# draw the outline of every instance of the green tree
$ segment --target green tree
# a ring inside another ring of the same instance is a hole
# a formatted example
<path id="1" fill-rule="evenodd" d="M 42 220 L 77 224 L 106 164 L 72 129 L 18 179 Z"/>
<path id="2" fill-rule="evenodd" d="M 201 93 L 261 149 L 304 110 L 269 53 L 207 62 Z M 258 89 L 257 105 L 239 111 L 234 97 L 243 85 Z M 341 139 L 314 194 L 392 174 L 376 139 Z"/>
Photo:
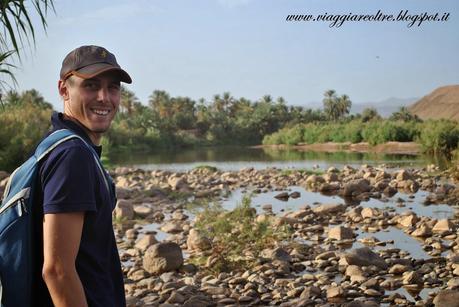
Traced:
<path id="1" fill-rule="evenodd" d="M 391 115 L 389 119 L 392 120 L 408 122 L 409 121 L 420 121 L 419 117 L 417 115 L 413 115 L 406 107 L 402 106 L 403 107 L 400 107 L 398 111 L 395 112 Z"/>
<path id="2" fill-rule="evenodd" d="M 362 111 L 361 116 L 362 123 L 363 122 L 367 122 L 373 120 L 377 120 L 381 119 L 381 117 L 375 108 L 371 107 L 372 108 L 366 108 Z"/>

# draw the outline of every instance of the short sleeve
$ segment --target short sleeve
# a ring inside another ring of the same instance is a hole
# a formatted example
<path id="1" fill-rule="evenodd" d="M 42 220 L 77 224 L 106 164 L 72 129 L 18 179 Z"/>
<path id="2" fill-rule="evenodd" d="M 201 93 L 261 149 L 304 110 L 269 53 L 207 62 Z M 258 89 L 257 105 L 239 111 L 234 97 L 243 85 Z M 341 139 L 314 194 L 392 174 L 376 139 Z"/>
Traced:
<path id="1" fill-rule="evenodd" d="M 78 145 L 68 146 L 54 149 L 41 168 L 41 176 L 43 191 L 43 214 L 90 211 L 97 211 L 95 195 L 95 167 L 96 167 L 93 155 L 88 149 Z"/>

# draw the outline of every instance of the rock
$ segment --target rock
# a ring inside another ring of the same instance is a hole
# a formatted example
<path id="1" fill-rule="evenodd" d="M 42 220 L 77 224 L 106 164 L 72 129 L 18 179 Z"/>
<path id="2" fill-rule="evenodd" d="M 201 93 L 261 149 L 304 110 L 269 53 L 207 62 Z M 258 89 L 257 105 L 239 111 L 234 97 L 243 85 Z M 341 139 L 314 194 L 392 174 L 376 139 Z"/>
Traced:
<path id="1" fill-rule="evenodd" d="M 328 259 L 336 257 L 336 255 L 334 251 L 328 251 L 317 255 L 315 259 L 316 260 L 328 260 Z"/>
<path id="2" fill-rule="evenodd" d="M 293 261 L 292 260 L 291 256 L 283 249 L 279 247 L 278 248 L 272 249 L 266 249 L 261 252 L 262 257 L 268 258 L 272 260 L 279 260 L 289 262 Z"/>
<path id="3" fill-rule="evenodd" d="M 413 271 L 409 272 L 405 272 L 403 275 L 403 279 L 402 281 L 404 285 L 414 285 L 412 284 L 421 285 L 423 282 L 422 277 L 416 271 Z"/>
<path id="4" fill-rule="evenodd" d="M 406 170 L 401 170 L 396 173 L 396 180 L 399 181 L 412 180 L 413 178 L 412 174 Z"/>
<path id="5" fill-rule="evenodd" d="M 149 207 L 144 205 L 136 205 L 138 206 L 134 206 L 133 210 L 134 210 L 135 215 L 140 216 L 138 217 L 144 218 L 148 216 L 153 212 L 152 208 Z"/>
<path id="6" fill-rule="evenodd" d="M 182 306 L 183 307 L 197 307 L 197 306 L 201 307 L 205 307 L 214 306 L 215 304 L 211 299 L 203 295 L 201 295 L 197 294 L 199 295 L 194 295 L 187 300 L 185 302 Z"/>
<path id="7" fill-rule="evenodd" d="M 398 224 L 399 224 L 404 227 L 411 227 L 415 225 L 417 223 L 418 219 L 417 215 L 415 213 L 411 213 L 411 214 L 399 217 Z"/>
<path id="8" fill-rule="evenodd" d="M 320 297 L 321 293 L 321 289 L 319 287 L 313 286 L 309 286 L 304 289 L 300 295 L 300 298 L 303 299 L 308 299 L 316 297 Z"/>
<path id="9" fill-rule="evenodd" d="M 135 245 L 135 247 L 143 252 L 145 252 L 146 249 L 152 245 L 158 243 L 158 242 L 153 234 L 147 234 L 142 237 L 143 238 L 138 239 Z"/>
<path id="10" fill-rule="evenodd" d="M 291 193 L 290 192 L 289 197 L 290 197 L 295 199 L 300 197 L 301 196 L 300 192 L 296 191 L 295 191 Z"/>
<path id="11" fill-rule="evenodd" d="M 353 282 L 361 282 L 366 280 L 365 274 L 363 270 L 358 266 L 354 265 L 350 265 L 346 268 L 345 275 L 350 277 L 352 283 Z"/>
<path id="12" fill-rule="evenodd" d="M 328 183 L 332 182 L 336 182 L 339 181 L 339 178 L 337 174 L 335 173 L 328 173 L 323 175 L 324 180 Z"/>
<path id="13" fill-rule="evenodd" d="M 448 288 L 451 289 L 458 289 L 459 287 L 459 278 L 457 277 L 450 279 L 447 283 Z"/>
<path id="14" fill-rule="evenodd" d="M 453 223 L 450 220 L 446 219 L 441 219 L 443 220 L 439 220 L 435 225 L 432 230 L 433 233 L 443 234 L 454 231 L 455 227 Z"/>
<path id="15" fill-rule="evenodd" d="M 411 270 L 412 268 L 409 266 L 404 265 L 400 264 L 394 264 L 389 270 L 389 274 L 401 275 L 402 274 L 406 272 Z"/>
<path id="16" fill-rule="evenodd" d="M 262 206 L 262 209 L 265 211 L 272 211 L 272 205 L 270 204 L 266 204 Z"/>
<path id="17" fill-rule="evenodd" d="M 457 290 L 443 290 L 438 293 L 433 300 L 435 307 L 459 307 L 459 291 Z"/>
<path id="18" fill-rule="evenodd" d="M 343 194 L 345 196 L 353 196 L 363 193 L 368 192 L 372 189 L 371 188 L 367 179 L 358 179 L 350 182 L 344 185 Z"/>
<path id="19" fill-rule="evenodd" d="M 166 242 L 162 243 L 158 243 L 151 246 L 146 250 L 143 260 L 143 266 L 146 271 L 153 274 L 160 274 L 164 272 L 172 271 L 178 269 L 183 263 L 183 258 L 182 251 L 179 245 L 175 243 L 171 242 Z"/>
<path id="20" fill-rule="evenodd" d="M 114 210 L 114 215 L 116 219 L 125 220 L 129 220 L 133 219 L 134 215 L 134 211 L 130 202 L 126 200 L 120 199 L 119 201 L 118 199 L 116 206 Z"/>
<path id="21" fill-rule="evenodd" d="M 187 246 L 188 250 L 193 250 L 202 251 L 209 250 L 211 247 L 211 242 L 208 238 L 203 236 L 195 229 L 191 229 L 188 236 L 187 241 Z"/>
<path id="22" fill-rule="evenodd" d="M 361 214 L 362 218 L 374 218 L 378 216 L 379 214 L 378 210 L 374 208 L 368 207 L 362 209 Z"/>
<path id="23" fill-rule="evenodd" d="M 340 286 L 332 286 L 327 289 L 327 299 L 331 299 L 344 298 L 345 294 L 345 290 Z"/>
<path id="24" fill-rule="evenodd" d="M 349 265 L 365 266 L 374 265 L 382 269 L 387 269 L 387 264 L 382 257 L 371 251 L 371 249 L 367 247 L 361 247 L 363 248 L 358 248 L 350 251 L 350 252 L 344 254 L 344 258 Z"/>
<path id="25" fill-rule="evenodd" d="M 319 214 L 328 214 L 341 212 L 345 210 L 345 207 L 341 204 L 322 204 L 324 205 L 320 205 L 312 209 L 314 213 Z"/>
<path id="26" fill-rule="evenodd" d="M 354 238 L 354 234 L 352 230 L 352 229 L 346 227 L 340 226 L 332 228 L 329 230 L 328 237 L 329 239 L 342 240 L 352 239 Z"/>
<path id="27" fill-rule="evenodd" d="M 287 192 L 283 192 L 281 193 L 280 193 L 274 196 L 274 198 L 285 201 L 287 201 L 289 197 L 289 193 Z"/>
<path id="28" fill-rule="evenodd" d="M 411 234 L 412 236 L 419 237 L 427 237 L 431 236 L 432 232 L 430 227 L 424 223 L 423 223 L 417 227 Z"/>
<path id="29" fill-rule="evenodd" d="M 177 222 L 173 221 L 169 221 L 160 228 L 163 232 L 170 233 L 179 233 L 183 231 L 183 229 L 181 225 Z"/>
<path id="30" fill-rule="evenodd" d="M 307 186 L 316 186 L 321 183 L 324 183 L 325 181 L 323 177 L 321 176 L 313 175 L 309 175 L 305 182 Z"/>
<path id="31" fill-rule="evenodd" d="M 175 177 L 177 176 L 173 175 L 169 177 L 167 181 L 168 185 L 173 189 L 171 190 L 181 190 L 188 189 L 188 187 L 187 183 L 184 178 L 180 177 Z"/>

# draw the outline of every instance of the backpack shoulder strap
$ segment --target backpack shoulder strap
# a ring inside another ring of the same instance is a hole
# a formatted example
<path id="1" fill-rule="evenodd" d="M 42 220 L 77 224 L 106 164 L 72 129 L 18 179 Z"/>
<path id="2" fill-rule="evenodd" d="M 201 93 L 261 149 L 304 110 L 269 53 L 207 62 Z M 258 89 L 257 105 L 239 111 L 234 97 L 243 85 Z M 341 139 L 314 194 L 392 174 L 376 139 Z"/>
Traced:
<path id="1" fill-rule="evenodd" d="M 81 140 L 92 154 L 94 158 L 100 172 L 104 180 L 105 185 L 108 191 L 110 190 L 106 173 L 97 154 L 90 144 L 86 143 L 88 142 L 70 130 L 68 129 L 62 129 L 54 132 L 45 138 L 37 147 L 35 154 L 38 162 L 46 156 L 46 155 L 60 144 L 68 140 L 73 138 L 77 138 Z"/>

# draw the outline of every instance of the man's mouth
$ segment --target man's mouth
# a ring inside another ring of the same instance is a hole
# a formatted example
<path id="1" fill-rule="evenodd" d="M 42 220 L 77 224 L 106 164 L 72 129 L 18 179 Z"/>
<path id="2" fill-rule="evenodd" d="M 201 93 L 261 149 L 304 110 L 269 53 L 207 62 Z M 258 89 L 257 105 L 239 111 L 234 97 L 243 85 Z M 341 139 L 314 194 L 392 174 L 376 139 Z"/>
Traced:
<path id="1" fill-rule="evenodd" d="M 91 108 L 90 110 L 94 113 L 101 116 L 105 116 L 109 114 L 110 112 L 110 110 L 105 109 L 101 109 Z"/>

